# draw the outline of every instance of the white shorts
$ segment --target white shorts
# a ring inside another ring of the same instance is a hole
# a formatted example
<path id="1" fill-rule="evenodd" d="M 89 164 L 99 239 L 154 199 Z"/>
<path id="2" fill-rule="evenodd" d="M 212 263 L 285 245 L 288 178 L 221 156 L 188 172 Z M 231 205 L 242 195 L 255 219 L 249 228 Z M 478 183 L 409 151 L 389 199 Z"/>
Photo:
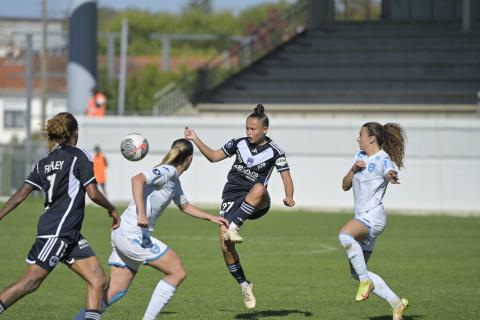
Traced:
<path id="1" fill-rule="evenodd" d="M 354 219 L 359 221 L 363 223 L 369 230 L 369 235 L 367 240 L 359 241 L 363 251 L 372 252 L 374 248 L 376 239 L 384 230 L 386 226 L 386 215 L 384 211 L 383 207 L 378 207 L 361 214 L 356 214 Z"/>
<path id="2" fill-rule="evenodd" d="M 141 264 L 146 264 L 159 258 L 165 254 L 168 250 L 168 246 L 159 240 L 149 235 L 149 233 L 127 234 L 118 229 L 111 232 L 112 250 L 108 263 L 112 266 L 116 266 L 124 268 L 127 267 L 132 270 L 137 271 Z"/>

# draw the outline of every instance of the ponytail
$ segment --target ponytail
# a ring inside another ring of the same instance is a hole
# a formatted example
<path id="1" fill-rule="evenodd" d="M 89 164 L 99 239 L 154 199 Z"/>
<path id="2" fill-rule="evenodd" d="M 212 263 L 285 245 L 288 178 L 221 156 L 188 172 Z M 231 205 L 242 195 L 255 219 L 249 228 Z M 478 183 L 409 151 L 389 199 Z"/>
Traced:
<path id="1" fill-rule="evenodd" d="M 396 164 L 399 169 L 404 167 L 404 163 L 405 147 L 406 137 L 405 133 L 403 129 L 399 124 L 393 123 L 389 123 L 382 125 L 376 122 L 369 122 L 361 126 L 367 128 L 369 136 L 375 136 L 377 142 L 380 148 L 384 150 Z"/>
<path id="2" fill-rule="evenodd" d="M 173 142 L 171 149 L 163 159 L 161 163 L 162 165 L 164 164 L 171 165 L 175 166 L 183 163 L 187 158 L 193 154 L 193 147 L 192 143 L 188 140 L 184 139 L 178 139 Z"/>

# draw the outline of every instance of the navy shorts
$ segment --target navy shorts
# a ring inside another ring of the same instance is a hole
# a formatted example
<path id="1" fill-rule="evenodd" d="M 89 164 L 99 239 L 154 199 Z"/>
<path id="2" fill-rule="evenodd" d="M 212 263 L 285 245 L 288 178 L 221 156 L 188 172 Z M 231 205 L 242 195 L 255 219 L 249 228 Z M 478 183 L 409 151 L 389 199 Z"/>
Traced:
<path id="1" fill-rule="evenodd" d="M 54 269 L 56 265 L 60 262 L 70 265 L 74 263 L 77 260 L 83 259 L 95 256 L 94 252 L 89 245 L 87 240 L 81 235 L 79 240 L 75 241 L 70 238 L 61 237 L 51 238 L 37 238 L 27 256 L 26 262 L 30 264 L 36 264 L 46 270 L 50 271 Z"/>
<path id="2" fill-rule="evenodd" d="M 245 199 L 245 197 L 241 197 L 234 199 L 224 199 L 221 205 L 219 214 L 230 222 L 234 220 L 235 216 L 233 213 L 237 211 L 240 207 L 242 203 Z M 258 209 L 247 218 L 250 220 L 254 220 L 259 218 L 266 214 L 270 208 L 270 200 L 267 205 L 263 208 Z"/>

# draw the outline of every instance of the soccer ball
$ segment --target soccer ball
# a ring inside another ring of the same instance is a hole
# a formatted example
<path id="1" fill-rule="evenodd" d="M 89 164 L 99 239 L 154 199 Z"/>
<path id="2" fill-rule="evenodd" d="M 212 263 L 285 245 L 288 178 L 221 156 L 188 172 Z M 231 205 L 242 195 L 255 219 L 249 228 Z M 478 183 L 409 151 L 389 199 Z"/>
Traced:
<path id="1" fill-rule="evenodd" d="M 144 158 L 147 154 L 149 149 L 149 145 L 147 140 L 142 134 L 136 133 L 129 134 L 122 140 L 120 148 L 122 154 L 127 160 L 134 161 L 138 161 Z"/>

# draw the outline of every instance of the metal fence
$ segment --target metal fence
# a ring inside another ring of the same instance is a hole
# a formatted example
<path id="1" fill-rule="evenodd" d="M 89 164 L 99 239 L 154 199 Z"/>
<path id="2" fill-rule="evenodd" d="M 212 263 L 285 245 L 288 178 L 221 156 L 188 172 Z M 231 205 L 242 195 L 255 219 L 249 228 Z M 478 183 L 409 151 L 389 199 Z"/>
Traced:
<path id="1" fill-rule="evenodd" d="M 24 145 L 0 144 L 0 197 L 8 197 L 20 187 L 25 179 L 32 169 L 35 163 L 47 154 L 46 146 L 42 143 L 34 143 L 32 146 L 32 163 L 27 163 L 26 160 L 30 157 L 26 157 Z"/>

